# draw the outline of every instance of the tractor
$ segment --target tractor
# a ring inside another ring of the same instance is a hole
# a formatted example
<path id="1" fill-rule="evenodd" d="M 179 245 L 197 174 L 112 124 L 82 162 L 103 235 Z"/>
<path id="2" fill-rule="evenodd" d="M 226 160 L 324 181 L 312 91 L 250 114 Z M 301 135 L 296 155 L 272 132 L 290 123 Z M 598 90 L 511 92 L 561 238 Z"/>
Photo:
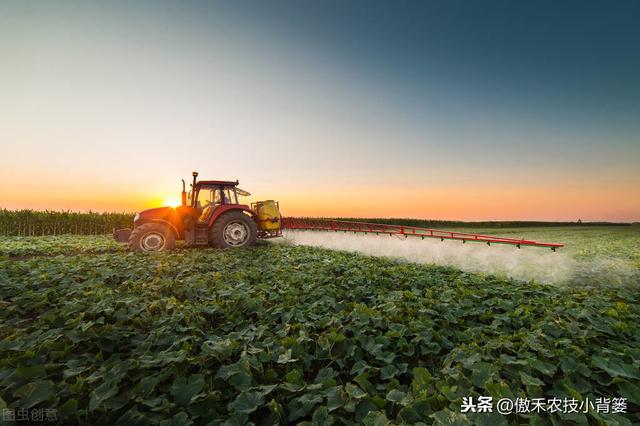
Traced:
<path id="1" fill-rule="evenodd" d="M 113 236 L 116 241 L 128 244 L 128 248 L 133 251 L 148 252 L 168 251 L 174 249 L 176 240 L 184 240 L 187 246 L 212 246 L 223 249 L 245 247 L 255 244 L 257 238 L 272 238 L 281 236 L 281 219 L 278 202 L 271 200 L 254 202 L 249 205 L 239 203 L 238 197 L 252 195 L 238 187 L 239 181 L 197 180 L 198 173 L 193 171 L 193 181 L 189 194 L 186 191 L 184 178 L 182 182 L 181 205 L 177 207 L 162 207 L 145 210 L 136 214 L 133 221 L 133 229 L 114 229 Z"/>

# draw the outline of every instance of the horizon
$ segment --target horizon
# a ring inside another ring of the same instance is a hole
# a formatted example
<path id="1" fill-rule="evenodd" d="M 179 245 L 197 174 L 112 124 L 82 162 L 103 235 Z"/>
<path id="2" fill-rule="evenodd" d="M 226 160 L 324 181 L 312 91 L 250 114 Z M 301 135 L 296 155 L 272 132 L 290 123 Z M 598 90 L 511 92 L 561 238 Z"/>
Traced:
<path id="1" fill-rule="evenodd" d="M 309 218 L 343 220 L 349 220 L 356 219 L 361 221 L 373 220 L 413 221 L 436 222 L 473 223 L 531 223 L 536 224 L 540 223 L 559 224 L 594 225 L 609 225 L 633 225 L 640 224 L 640 221 L 584 221 L 579 218 L 575 220 L 562 221 L 542 220 L 512 220 L 508 219 L 498 220 L 458 220 L 430 218 L 404 217 L 358 217 L 336 216 L 332 217 L 324 216 L 301 216 L 304 218 Z M 27 211 L 25 212 L 49 213 L 95 214 L 134 215 L 140 211 L 95 211 L 90 209 L 86 210 L 67 210 L 33 209 L 26 208 L 18 209 L 10 209 L 0 206 L 0 211 L 14 212 Z M 160 207 L 170 207 L 175 208 L 178 206 L 157 206 Z"/>
<path id="2" fill-rule="evenodd" d="M 640 214 L 640 82 L 637 78 L 640 2 L 520 2 L 488 1 L 481 4 L 431 1 L 394 4 L 383 2 L 204 2 L 195 0 L 178 3 L 172 1 L 9 3 L 0 4 L 0 80 L 4 102 L 0 103 L 0 208 L 17 209 L 134 212 L 179 201 L 180 179 L 190 180 L 191 170 L 199 170 L 202 179 L 240 179 L 240 186 L 253 194 L 246 202 L 275 198 L 286 216 L 397 218 L 458 221 L 639 222 Z"/>

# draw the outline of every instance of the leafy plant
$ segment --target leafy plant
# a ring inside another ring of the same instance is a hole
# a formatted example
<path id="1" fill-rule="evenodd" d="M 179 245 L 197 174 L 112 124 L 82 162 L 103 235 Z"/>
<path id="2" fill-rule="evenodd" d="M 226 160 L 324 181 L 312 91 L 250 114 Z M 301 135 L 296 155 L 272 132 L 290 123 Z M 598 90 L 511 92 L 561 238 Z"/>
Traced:
<path id="1" fill-rule="evenodd" d="M 483 418 L 460 413 L 461 397 L 485 395 L 499 397 L 628 397 L 629 413 L 602 417 L 589 413 L 578 422 L 639 422 L 640 312 L 638 287 L 623 285 L 594 288 L 549 286 L 462 272 L 454 268 L 418 265 L 313 248 L 266 245 L 241 250 L 178 250 L 169 254 L 141 255 L 111 248 L 105 237 L 106 252 L 74 252 L 67 256 L 39 257 L 40 249 L 0 262 L 0 397 L 10 407 L 56 407 L 61 422 L 164 424 L 255 423 L 368 424 L 482 422 Z M 506 421 L 515 424 L 529 421 L 526 416 L 486 417 L 483 422 Z M 558 424 L 567 422 L 554 413 L 548 418 Z"/>

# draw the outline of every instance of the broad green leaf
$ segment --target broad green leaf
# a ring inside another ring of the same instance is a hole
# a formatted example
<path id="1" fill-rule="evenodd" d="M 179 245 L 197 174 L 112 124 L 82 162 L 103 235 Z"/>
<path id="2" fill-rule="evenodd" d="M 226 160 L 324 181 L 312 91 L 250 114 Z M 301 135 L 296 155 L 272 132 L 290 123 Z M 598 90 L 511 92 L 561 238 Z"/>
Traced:
<path id="1" fill-rule="evenodd" d="M 618 383 L 618 387 L 619 391 L 619 395 L 628 399 L 628 401 L 636 405 L 640 406 L 640 388 L 639 386 L 628 381 Z"/>
<path id="2" fill-rule="evenodd" d="M 333 378 L 338 374 L 333 368 L 329 367 L 330 368 L 323 368 L 319 370 L 314 380 L 314 383 L 322 383 L 329 386 L 335 386 L 335 381 Z"/>
<path id="3" fill-rule="evenodd" d="M 413 379 L 412 385 L 413 383 L 414 388 L 418 388 L 422 387 L 426 385 L 431 381 L 432 377 L 428 370 L 422 367 L 416 367 L 412 369 Z"/>
<path id="4" fill-rule="evenodd" d="M 169 419 L 162 420 L 159 424 L 161 426 L 185 426 L 192 425 L 193 421 L 190 419 L 188 414 L 183 411 L 181 411 Z"/>
<path id="5" fill-rule="evenodd" d="M 377 411 L 370 411 L 362 421 L 362 424 L 366 426 L 385 426 L 393 424 L 389 420 L 384 413 Z"/>
<path id="6" fill-rule="evenodd" d="M 386 398 L 388 400 L 395 403 L 398 403 L 403 400 L 406 395 L 405 393 L 397 389 L 393 389 L 387 393 Z"/>
<path id="7" fill-rule="evenodd" d="M 354 375 L 358 375 L 370 369 L 372 367 L 369 365 L 364 361 L 362 360 L 358 360 L 353 366 L 350 371 L 350 374 Z"/>
<path id="8" fill-rule="evenodd" d="M 373 385 L 369 379 L 369 372 L 363 372 L 354 378 L 354 382 L 355 382 L 363 389 L 367 392 L 372 392 L 373 388 Z"/>
<path id="9" fill-rule="evenodd" d="M 351 383 L 347 383 L 345 386 L 345 391 L 351 398 L 359 399 L 363 398 L 368 394 L 359 387 Z"/>
<path id="10" fill-rule="evenodd" d="M 78 410 L 78 401 L 75 399 L 69 399 L 58 408 L 58 413 L 63 417 L 70 417 L 76 415 Z"/>
<path id="11" fill-rule="evenodd" d="M 377 407 L 370 399 L 365 399 L 357 404 L 355 412 L 355 419 L 357 423 L 362 423 L 365 417 L 371 412 L 377 412 Z"/>
<path id="12" fill-rule="evenodd" d="M 241 391 L 246 390 L 252 386 L 253 382 L 252 376 L 248 373 L 244 371 L 239 372 L 231 375 L 228 381 L 234 388 Z"/>
<path id="13" fill-rule="evenodd" d="M 615 359 L 606 359 L 595 355 L 592 359 L 592 364 L 608 373 L 613 377 L 623 377 L 633 379 L 640 379 L 640 369 L 631 365 Z"/>
<path id="14" fill-rule="evenodd" d="M 55 396 L 55 387 L 52 381 L 49 380 L 45 381 L 41 381 L 28 383 L 24 385 L 15 392 L 16 397 L 20 398 L 20 402 L 19 406 L 22 408 L 28 409 L 41 402 L 46 401 Z"/>
<path id="15" fill-rule="evenodd" d="M 491 376 L 493 371 L 492 365 L 485 362 L 479 362 L 472 365 L 471 368 L 472 372 L 471 377 L 471 381 L 475 386 L 480 388 L 484 388 L 487 382 Z"/>
<path id="16" fill-rule="evenodd" d="M 115 383 L 109 382 L 104 382 L 94 390 L 91 392 L 90 396 L 89 411 L 93 411 L 100 407 L 104 402 L 118 393 L 118 387 Z"/>
<path id="17" fill-rule="evenodd" d="M 77 375 L 89 370 L 90 368 L 89 366 L 83 365 L 78 365 L 68 368 L 63 371 L 63 376 L 65 379 L 71 377 L 77 376 Z"/>
<path id="18" fill-rule="evenodd" d="M 566 373 L 570 373 L 576 370 L 577 364 L 573 358 L 566 357 L 562 357 L 561 360 L 560 366 L 563 372 Z"/>
<path id="19" fill-rule="evenodd" d="M 170 392 L 174 399 L 176 404 L 180 406 L 186 406 L 192 398 L 202 390 L 204 386 L 204 380 L 203 375 L 197 374 L 188 378 L 184 377 L 179 377 L 176 379 L 171 387 Z"/>
<path id="20" fill-rule="evenodd" d="M 417 422 L 424 421 L 428 420 L 428 416 L 433 412 L 431 406 L 427 400 L 422 399 L 413 401 L 402 409 L 399 413 L 399 415 L 405 423 L 414 424 Z"/>
<path id="21" fill-rule="evenodd" d="M 332 417 L 329 413 L 329 409 L 325 406 L 321 406 L 316 409 L 312 417 L 312 426 L 331 426 L 334 422 Z"/>
<path id="22" fill-rule="evenodd" d="M 281 354 L 278 358 L 277 363 L 282 364 L 290 363 L 295 362 L 298 360 L 294 358 L 292 358 L 292 350 L 288 349 L 285 353 Z"/>
<path id="23" fill-rule="evenodd" d="M 136 397 L 141 398 L 147 398 L 155 388 L 159 382 L 161 378 L 154 376 L 150 376 L 146 377 L 143 377 L 138 384 L 133 388 L 136 393 Z"/>
<path id="24" fill-rule="evenodd" d="M 387 365 L 380 370 L 380 379 L 383 380 L 387 380 L 394 377 L 398 372 L 398 369 L 393 365 Z"/>
<path id="25" fill-rule="evenodd" d="M 259 408 L 264 402 L 264 395 L 259 392 L 242 392 L 230 403 L 228 407 L 231 411 L 249 414 L 253 412 Z"/>
<path id="26" fill-rule="evenodd" d="M 528 360 L 529 365 L 536 370 L 548 376 L 553 376 L 557 369 L 554 365 L 538 360 L 538 359 L 533 358 Z"/>
<path id="27" fill-rule="evenodd" d="M 330 389 L 326 393 L 327 403 L 327 407 L 329 411 L 333 411 L 338 408 L 342 407 L 344 403 L 344 394 L 341 386 L 337 386 Z"/>
<path id="28" fill-rule="evenodd" d="M 44 365 L 35 365 L 33 366 L 25 366 L 16 368 L 16 375 L 20 378 L 24 380 L 28 380 L 45 376 L 46 372 L 46 369 Z"/>
<path id="29" fill-rule="evenodd" d="M 443 410 L 432 414 L 430 417 L 434 419 L 433 424 L 435 425 L 450 426 L 466 426 L 471 424 L 465 415 L 459 412 L 455 412 L 448 409 Z"/>
<path id="30" fill-rule="evenodd" d="M 497 412 L 494 407 L 494 411 L 490 413 L 472 413 L 466 414 L 467 418 L 475 425 L 480 426 L 508 426 L 508 416 L 503 415 Z M 530 419 L 530 425 L 533 426 L 539 424 L 536 420 L 541 420 L 541 416 L 536 415 Z"/>
<path id="31" fill-rule="evenodd" d="M 543 386 L 544 382 L 535 377 L 533 377 L 524 372 L 520 371 L 520 377 L 523 384 L 529 386 Z"/>
<path id="32" fill-rule="evenodd" d="M 289 403 L 288 408 L 288 421 L 294 421 L 305 416 L 318 404 L 322 403 L 322 397 L 318 395 L 305 394 L 297 398 L 295 398 Z"/>

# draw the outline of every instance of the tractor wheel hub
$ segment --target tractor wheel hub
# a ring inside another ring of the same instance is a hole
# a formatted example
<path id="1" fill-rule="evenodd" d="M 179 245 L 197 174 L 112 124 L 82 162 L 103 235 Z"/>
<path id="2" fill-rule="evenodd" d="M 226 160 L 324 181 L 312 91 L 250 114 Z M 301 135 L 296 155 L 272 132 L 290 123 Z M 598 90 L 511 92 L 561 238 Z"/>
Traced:
<path id="1" fill-rule="evenodd" d="M 249 230 L 246 224 L 238 221 L 239 222 L 232 222 L 226 225 L 223 232 L 223 237 L 226 243 L 232 246 L 239 246 L 244 244 L 248 240 L 249 234 Z"/>
<path id="2" fill-rule="evenodd" d="M 141 239 L 141 246 L 144 251 L 158 251 L 163 247 L 165 243 L 165 239 L 162 234 L 153 232 L 146 235 Z"/>

